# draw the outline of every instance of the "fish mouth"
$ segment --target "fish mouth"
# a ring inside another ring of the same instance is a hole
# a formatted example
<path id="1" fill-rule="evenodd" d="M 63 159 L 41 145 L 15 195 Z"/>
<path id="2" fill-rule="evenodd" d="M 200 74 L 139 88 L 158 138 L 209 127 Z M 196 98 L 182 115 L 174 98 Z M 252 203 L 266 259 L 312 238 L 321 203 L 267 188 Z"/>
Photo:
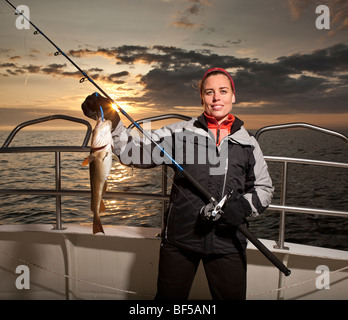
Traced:
<path id="1" fill-rule="evenodd" d="M 96 127 L 97 125 L 98 127 L 102 125 L 105 121 L 105 119 L 104 119 L 100 117 L 99 117 L 97 121 Z"/>
<path id="2" fill-rule="evenodd" d="M 97 127 L 99 128 L 105 125 L 105 126 L 109 125 L 111 129 L 112 123 L 110 120 L 106 119 L 103 120 L 101 117 L 99 118 L 98 118 L 96 126 Z"/>

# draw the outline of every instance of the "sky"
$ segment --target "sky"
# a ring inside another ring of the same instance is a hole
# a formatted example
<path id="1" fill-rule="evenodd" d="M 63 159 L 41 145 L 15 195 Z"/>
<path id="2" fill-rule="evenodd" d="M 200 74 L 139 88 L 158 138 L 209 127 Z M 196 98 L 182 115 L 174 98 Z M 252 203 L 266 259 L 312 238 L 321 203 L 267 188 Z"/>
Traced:
<path id="1" fill-rule="evenodd" d="M 80 67 L 134 119 L 169 113 L 178 113 L 190 116 L 198 116 L 203 110 L 199 99 L 198 82 L 209 67 L 221 67 L 227 69 L 234 78 L 236 89 L 236 103 L 233 107 L 233 114 L 243 120 L 247 129 L 257 129 L 264 126 L 292 122 L 306 122 L 334 129 L 348 129 L 348 0 L 121 0 L 30 0 L 12 0 L 13 6 L 26 5 L 29 9 L 29 19 Z M 82 76 L 63 55 L 54 56 L 56 49 L 41 35 L 34 35 L 35 28 L 23 29 L 16 28 L 16 20 L 20 18 L 5 0 L 0 1 L 0 130 L 11 130 L 21 122 L 54 114 L 63 114 L 86 119 L 81 110 L 81 104 L 87 96 L 97 90 L 89 81 L 79 83 Z M 316 22 L 327 23 L 322 11 L 316 12 L 318 5 L 325 5 L 329 10 L 329 29 L 318 29 Z M 64 125 L 60 121 L 48 124 L 50 128 L 60 128 Z M 84 129 L 79 125 L 69 123 L 75 129 Z"/>

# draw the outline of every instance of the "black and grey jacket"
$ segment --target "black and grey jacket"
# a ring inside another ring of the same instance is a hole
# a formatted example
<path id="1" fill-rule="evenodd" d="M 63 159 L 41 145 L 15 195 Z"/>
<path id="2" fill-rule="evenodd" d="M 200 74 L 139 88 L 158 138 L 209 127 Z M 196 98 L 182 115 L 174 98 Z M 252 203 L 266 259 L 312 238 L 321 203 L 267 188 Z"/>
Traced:
<path id="1" fill-rule="evenodd" d="M 246 131 L 241 120 L 236 117 L 229 134 L 221 142 L 219 146 L 216 145 L 214 136 L 208 128 L 203 114 L 196 118 L 172 124 L 152 132 L 152 138 L 173 158 L 218 200 L 233 190 L 234 197 L 239 198 L 250 216 L 257 216 L 270 205 L 274 190 L 267 166 L 258 143 L 254 137 Z M 189 183 L 173 165 L 175 172 L 169 207 L 164 218 L 164 229 L 162 233 L 163 240 L 180 247 L 197 252 L 209 254 L 211 253 L 222 254 L 235 252 L 246 249 L 246 240 L 238 230 L 219 224 L 219 220 L 215 222 L 203 222 L 199 216 L 199 210 L 208 202 L 197 189 Z M 113 132 L 114 150 L 123 164 L 144 168 L 152 167 L 162 164 L 172 165 L 172 161 L 147 139 L 139 136 L 132 136 L 121 121 Z"/>

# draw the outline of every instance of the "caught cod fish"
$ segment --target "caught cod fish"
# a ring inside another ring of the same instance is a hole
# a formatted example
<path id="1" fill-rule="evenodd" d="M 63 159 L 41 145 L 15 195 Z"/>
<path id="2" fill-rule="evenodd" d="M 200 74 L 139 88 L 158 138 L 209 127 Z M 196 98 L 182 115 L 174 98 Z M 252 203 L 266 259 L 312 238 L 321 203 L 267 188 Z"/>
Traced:
<path id="1" fill-rule="evenodd" d="M 83 163 L 82 166 L 89 165 L 91 192 L 91 210 L 94 214 L 93 219 L 93 234 L 100 232 L 104 233 L 100 217 L 100 212 L 104 212 L 106 209 L 102 199 L 107 187 L 107 179 L 111 170 L 112 160 L 112 137 L 111 133 L 112 123 L 110 120 L 103 120 L 99 118 L 95 127 L 92 133 L 92 138 L 90 154 Z"/>

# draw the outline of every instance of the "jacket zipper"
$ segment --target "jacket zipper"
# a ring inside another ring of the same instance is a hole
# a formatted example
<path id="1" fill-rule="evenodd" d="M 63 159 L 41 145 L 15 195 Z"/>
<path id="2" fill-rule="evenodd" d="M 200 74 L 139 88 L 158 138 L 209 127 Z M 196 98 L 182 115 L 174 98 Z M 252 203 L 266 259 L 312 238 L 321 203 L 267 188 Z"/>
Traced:
<path id="1" fill-rule="evenodd" d="M 223 198 L 225 194 L 225 190 L 227 179 L 228 163 L 228 157 L 226 158 L 225 171 L 224 180 L 222 192 L 221 199 Z"/>

